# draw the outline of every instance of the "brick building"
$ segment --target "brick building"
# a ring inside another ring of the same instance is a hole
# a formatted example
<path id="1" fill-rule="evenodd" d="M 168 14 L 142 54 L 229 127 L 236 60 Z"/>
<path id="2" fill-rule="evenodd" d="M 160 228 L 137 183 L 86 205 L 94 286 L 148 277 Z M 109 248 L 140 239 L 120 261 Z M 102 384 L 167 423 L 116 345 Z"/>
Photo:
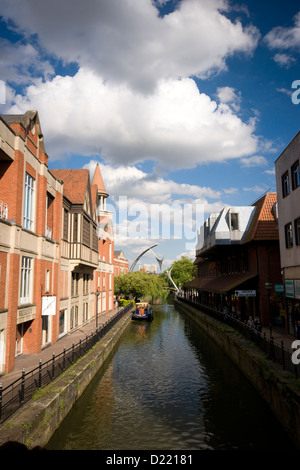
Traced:
<path id="1" fill-rule="evenodd" d="M 96 180 L 91 183 L 88 170 L 49 170 L 39 118 L 37 111 L 29 111 L 22 115 L 0 115 L 0 311 L 0 373 L 9 372 L 14 368 L 15 356 L 19 354 L 34 354 L 71 330 L 90 320 L 94 315 L 113 308 L 113 228 L 106 220 L 104 232 L 100 227 L 104 217 L 110 219 L 111 215 L 104 210 L 107 193 L 99 185 L 99 166 L 95 170 Z"/>
<path id="2" fill-rule="evenodd" d="M 242 320 L 246 320 L 249 315 L 259 315 L 264 326 L 273 323 L 284 324 L 282 305 L 276 299 L 275 286 L 281 285 L 282 279 L 280 266 L 279 239 L 276 214 L 277 193 L 267 193 L 251 206 L 241 207 L 226 207 L 219 213 L 210 215 L 199 231 L 195 263 L 198 269 L 197 278 L 185 285 L 185 290 L 190 294 L 194 295 L 199 302 L 221 310 L 225 307 L 236 315 Z"/>
<path id="3" fill-rule="evenodd" d="M 125 274 L 128 272 L 129 268 L 129 263 L 124 254 L 122 250 L 118 250 L 114 252 L 114 272 L 115 276 L 117 276 L 121 274 Z"/>

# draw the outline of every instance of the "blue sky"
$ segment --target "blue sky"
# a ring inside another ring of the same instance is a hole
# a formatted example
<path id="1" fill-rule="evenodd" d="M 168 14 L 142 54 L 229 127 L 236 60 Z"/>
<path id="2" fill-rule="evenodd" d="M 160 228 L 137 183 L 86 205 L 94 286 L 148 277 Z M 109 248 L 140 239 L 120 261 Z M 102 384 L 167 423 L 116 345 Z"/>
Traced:
<path id="1" fill-rule="evenodd" d="M 17 0 L 2 0 L 0 6 L 0 79 L 5 85 L 5 99 L 1 98 L 0 113 L 22 113 L 29 109 L 38 109 L 51 168 L 93 168 L 99 162 L 107 190 L 111 209 L 115 211 L 116 249 L 123 249 L 130 262 L 144 249 L 156 242 L 155 254 L 165 259 L 164 268 L 184 253 L 193 258 L 197 231 L 189 218 L 189 210 L 193 207 L 198 224 L 211 212 L 217 212 L 227 205 L 249 205 L 267 190 L 276 191 L 274 161 L 300 129 L 300 105 L 292 102 L 293 82 L 300 79 L 300 4 L 295 1 L 265 0 L 237 1 L 215 0 L 88 0 L 88 6 L 80 0 L 51 1 Z M 183 217 L 174 228 L 168 217 L 174 210 Z M 146 263 L 156 262 L 151 253 L 141 260 Z M 157 225 L 157 208 L 161 213 L 161 223 Z M 121 202 L 126 202 L 126 210 L 119 210 Z M 160 227 L 158 231 L 151 231 L 151 226 Z"/>

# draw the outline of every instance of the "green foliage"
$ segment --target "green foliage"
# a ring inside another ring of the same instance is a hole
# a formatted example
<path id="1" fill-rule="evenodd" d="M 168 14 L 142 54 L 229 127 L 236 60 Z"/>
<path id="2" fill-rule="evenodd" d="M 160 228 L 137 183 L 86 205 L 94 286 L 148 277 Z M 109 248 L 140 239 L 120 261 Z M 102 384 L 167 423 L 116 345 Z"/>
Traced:
<path id="1" fill-rule="evenodd" d="M 126 274 L 122 274 L 116 277 L 114 281 L 114 289 L 115 295 L 119 296 L 121 295 L 128 299 L 132 296 L 134 300 L 150 297 L 155 298 L 165 297 L 165 292 L 163 288 L 166 284 L 162 277 L 158 276 L 155 274 L 150 274 L 140 271 L 136 271 L 134 272 L 130 272 Z"/>
<path id="2" fill-rule="evenodd" d="M 129 299 L 125 299 L 121 298 L 119 301 L 119 306 L 124 307 L 130 303 L 132 301 Z"/>
<path id="3" fill-rule="evenodd" d="M 177 287 L 183 286 L 187 282 L 193 280 L 196 276 L 196 267 L 193 261 L 183 255 L 180 260 L 173 262 L 171 272 L 171 276 Z M 164 276 L 168 279 L 168 285 L 173 286 L 165 274 Z"/>

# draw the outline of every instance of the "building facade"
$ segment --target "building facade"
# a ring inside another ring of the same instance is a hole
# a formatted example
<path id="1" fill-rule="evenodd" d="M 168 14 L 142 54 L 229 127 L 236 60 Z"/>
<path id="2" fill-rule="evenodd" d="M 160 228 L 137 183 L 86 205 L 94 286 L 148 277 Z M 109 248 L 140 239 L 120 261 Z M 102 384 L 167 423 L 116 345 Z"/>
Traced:
<path id="1" fill-rule="evenodd" d="M 186 293 L 195 296 L 196 300 L 204 304 L 222 311 L 225 309 L 244 321 L 250 316 L 259 316 L 263 324 L 267 326 L 271 323 L 284 324 L 284 311 L 276 299 L 275 292 L 276 286 L 282 283 L 280 264 L 278 233 L 276 215 L 276 203 L 277 199 L 275 193 L 268 193 L 251 206 L 239 207 L 226 207 L 219 213 L 211 214 L 200 228 L 198 235 L 198 240 L 195 263 L 198 270 L 198 277 L 184 286 Z"/>
<path id="2" fill-rule="evenodd" d="M 98 229 L 103 215 L 98 206 L 105 197 L 98 188 L 97 183 L 91 185 L 88 170 L 49 170 L 38 112 L 29 111 L 22 115 L 0 115 L 0 308 L 0 373 L 13 371 L 15 358 L 18 354 L 35 354 L 71 330 L 90 320 L 94 315 L 113 308 L 113 232 L 104 237 Z M 97 312 L 100 297 L 102 304 Z"/>
<path id="3" fill-rule="evenodd" d="M 300 131 L 276 160 L 275 165 L 276 182 L 278 198 L 278 211 L 279 229 L 280 249 L 281 265 L 283 273 L 285 302 L 286 310 L 288 332 L 295 335 L 295 327 L 300 318 L 300 175 L 299 166 L 300 144 Z"/>
<path id="4" fill-rule="evenodd" d="M 124 254 L 123 250 L 116 250 L 114 253 L 114 275 L 117 276 L 121 274 L 126 274 L 129 270 L 129 263 Z"/>

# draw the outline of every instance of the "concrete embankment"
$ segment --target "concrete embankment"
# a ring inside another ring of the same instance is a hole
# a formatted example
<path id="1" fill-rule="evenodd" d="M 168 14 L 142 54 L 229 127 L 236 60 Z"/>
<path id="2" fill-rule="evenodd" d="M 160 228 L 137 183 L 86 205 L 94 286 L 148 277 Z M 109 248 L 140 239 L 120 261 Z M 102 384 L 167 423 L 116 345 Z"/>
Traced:
<path id="1" fill-rule="evenodd" d="M 50 384 L 36 393 L 32 400 L 26 404 L 7 421 L 3 423 L 0 429 L 0 445 L 8 441 L 16 441 L 24 444 L 30 449 L 39 446 L 44 447 L 78 399 L 95 376 L 121 337 L 127 326 L 131 320 L 131 313 L 127 312 L 112 328 L 90 351 Z"/>
<path id="2" fill-rule="evenodd" d="M 175 299 L 175 306 L 186 315 L 200 327 L 224 352 L 239 368 L 253 385 L 260 394 L 284 428 L 297 448 L 300 449 L 300 379 L 296 380 L 291 374 L 285 372 L 271 360 L 267 359 L 266 355 L 232 328 L 210 317 L 196 308 Z"/>

